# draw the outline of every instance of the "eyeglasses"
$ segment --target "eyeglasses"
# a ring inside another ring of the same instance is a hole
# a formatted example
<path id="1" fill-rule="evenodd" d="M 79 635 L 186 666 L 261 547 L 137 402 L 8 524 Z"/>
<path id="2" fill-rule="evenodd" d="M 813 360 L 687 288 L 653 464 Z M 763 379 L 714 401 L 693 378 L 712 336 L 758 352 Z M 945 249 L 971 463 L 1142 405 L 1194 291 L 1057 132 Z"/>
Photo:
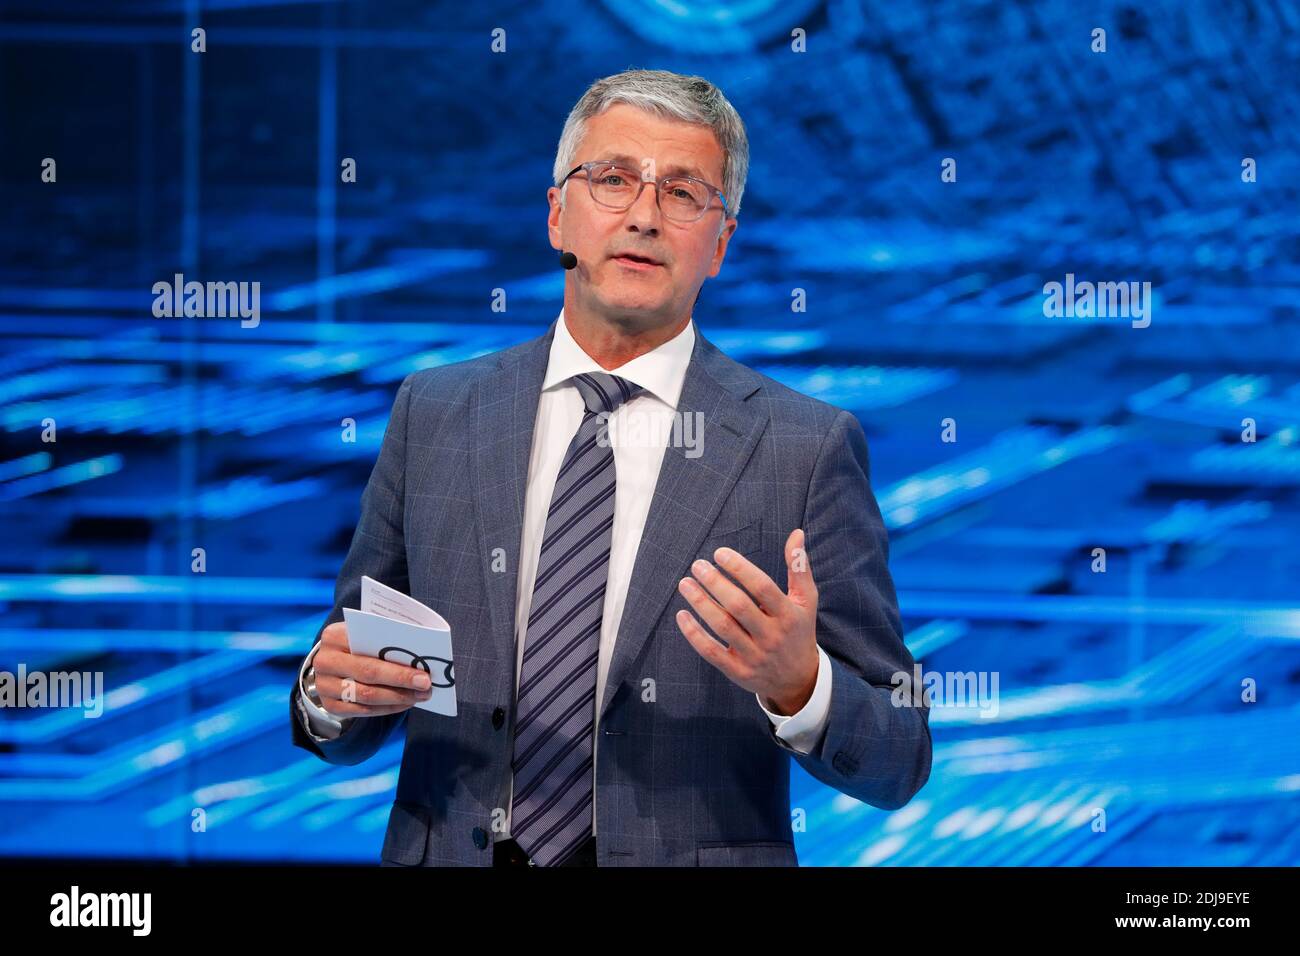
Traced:
<path id="1" fill-rule="evenodd" d="M 585 171 L 590 195 L 597 204 L 615 210 L 627 210 L 638 200 L 645 185 L 652 182 L 637 171 L 609 161 L 592 161 L 578 165 L 566 175 L 562 183 L 580 171 Z M 710 207 L 714 194 L 721 200 L 724 217 L 727 210 L 726 198 L 718 188 L 702 180 L 685 176 L 667 176 L 654 181 L 659 209 L 666 218 L 679 222 L 694 222 L 700 220 Z"/>

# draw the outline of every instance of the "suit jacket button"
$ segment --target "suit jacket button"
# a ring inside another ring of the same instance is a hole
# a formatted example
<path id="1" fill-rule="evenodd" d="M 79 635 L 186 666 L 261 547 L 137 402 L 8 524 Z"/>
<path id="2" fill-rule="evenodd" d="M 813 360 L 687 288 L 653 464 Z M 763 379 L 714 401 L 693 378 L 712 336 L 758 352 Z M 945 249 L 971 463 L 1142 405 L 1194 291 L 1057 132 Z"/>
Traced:
<path id="1" fill-rule="evenodd" d="M 498 706 L 494 710 L 491 717 L 492 726 L 496 729 L 501 729 L 504 723 L 505 716 L 505 712 L 503 708 Z"/>
<path id="2" fill-rule="evenodd" d="M 484 849 L 488 846 L 488 837 L 485 831 L 480 827 L 474 827 L 472 832 L 473 840 L 477 848 Z"/>

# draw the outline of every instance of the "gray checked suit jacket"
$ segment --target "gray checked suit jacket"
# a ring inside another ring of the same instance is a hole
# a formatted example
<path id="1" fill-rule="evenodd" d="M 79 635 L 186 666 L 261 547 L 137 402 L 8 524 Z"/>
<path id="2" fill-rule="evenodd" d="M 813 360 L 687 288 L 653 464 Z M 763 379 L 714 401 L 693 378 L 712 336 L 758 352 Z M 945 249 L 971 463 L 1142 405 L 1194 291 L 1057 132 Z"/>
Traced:
<path id="1" fill-rule="evenodd" d="M 925 782 L 931 769 L 931 740 L 926 706 L 894 706 L 891 675 L 912 670 L 887 561 L 888 537 L 869 483 L 868 447 L 854 415 L 801 394 L 727 357 L 698 332 L 677 409 L 704 414 L 702 455 L 688 458 L 684 447 L 667 448 L 635 563 L 602 699 L 597 744 L 595 807 L 599 866 L 795 865 L 789 786 L 790 759 L 836 790 L 880 809 L 902 808 Z M 291 694 L 290 715 L 294 743 L 333 764 L 352 765 L 370 758 L 399 727 L 406 737 L 397 790 L 380 857 L 388 865 L 492 865 L 492 823 L 502 817 L 508 796 L 514 720 L 515 616 L 518 560 L 532 433 L 555 325 L 545 335 L 497 353 L 410 374 L 398 391 L 376 464 L 361 499 L 361 513 L 325 625 L 342 619 L 342 607 L 358 607 L 361 576 L 368 574 L 436 609 L 452 625 L 459 716 L 451 719 L 420 711 L 352 721 L 341 737 L 319 745 L 307 735 Z M 808 558 L 819 595 L 816 638 L 832 663 L 830 721 L 812 753 L 800 755 L 779 738 L 755 699 L 702 659 L 681 634 L 673 616 L 688 604 L 675 587 L 693 560 L 726 545 L 747 556 L 785 589 L 784 542 L 795 527 L 805 528 Z M 496 548 L 507 556 L 505 572 L 492 570 Z M 653 702 L 643 701 L 644 680 L 654 680 Z"/>

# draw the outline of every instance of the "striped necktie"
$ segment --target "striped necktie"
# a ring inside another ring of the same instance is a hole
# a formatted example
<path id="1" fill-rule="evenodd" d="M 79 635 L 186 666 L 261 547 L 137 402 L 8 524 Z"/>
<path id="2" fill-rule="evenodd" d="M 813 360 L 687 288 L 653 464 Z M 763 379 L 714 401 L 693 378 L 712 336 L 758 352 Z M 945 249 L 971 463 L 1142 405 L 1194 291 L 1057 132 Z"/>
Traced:
<path id="1" fill-rule="evenodd" d="M 514 774 L 510 832 L 515 840 L 538 866 L 557 865 L 590 837 L 594 802 L 592 779 L 598 655 L 615 507 L 616 480 L 614 454 L 608 438 L 607 414 L 643 389 L 607 372 L 589 372 L 572 377 L 585 403 L 585 411 L 559 471 L 547 515 L 528 618 L 518 694 L 512 770 Z"/>

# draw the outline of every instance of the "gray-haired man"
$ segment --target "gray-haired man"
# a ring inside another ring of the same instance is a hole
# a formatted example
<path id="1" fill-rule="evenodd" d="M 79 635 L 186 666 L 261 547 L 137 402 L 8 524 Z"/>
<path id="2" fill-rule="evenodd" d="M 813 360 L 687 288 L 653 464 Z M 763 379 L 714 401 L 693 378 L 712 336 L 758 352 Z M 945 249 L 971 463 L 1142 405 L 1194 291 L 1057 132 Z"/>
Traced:
<path id="1" fill-rule="evenodd" d="M 930 775 L 931 744 L 924 698 L 895 707 L 893 675 L 912 673 L 887 562 L 888 538 L 869 484 L 865 434 L 852 414 L 797 393 L 725 356 L 695 329 L 691 312 L 702 283 L 719 272 L 736 225 L 748 166 L 748 144 L 741 118 L 719 90 L 702 78 L 640 69 L 599 80 L 573 108 L 559 141 L 547 224 L 551 245 L 571 256 L 562 310 L 545 335 L 496 354 L 412 374 L 401 385 L 326 626 L 292 696 L 293 741 L 334 764 L 360 763 L 404 725 L 404 757 L 381 860 L 400 865 L 794 865 L 788 777 L 790 756 L 827 785 L 880 808 L 902 807 Z M 427 692 L 428 676 L 406 666 L 349 653 L 342 609 L 356 604 L 363 574 L 405 591 L 440 612 L 452 626 L 459 714 L 453 720 L 411 708 Z"/>

